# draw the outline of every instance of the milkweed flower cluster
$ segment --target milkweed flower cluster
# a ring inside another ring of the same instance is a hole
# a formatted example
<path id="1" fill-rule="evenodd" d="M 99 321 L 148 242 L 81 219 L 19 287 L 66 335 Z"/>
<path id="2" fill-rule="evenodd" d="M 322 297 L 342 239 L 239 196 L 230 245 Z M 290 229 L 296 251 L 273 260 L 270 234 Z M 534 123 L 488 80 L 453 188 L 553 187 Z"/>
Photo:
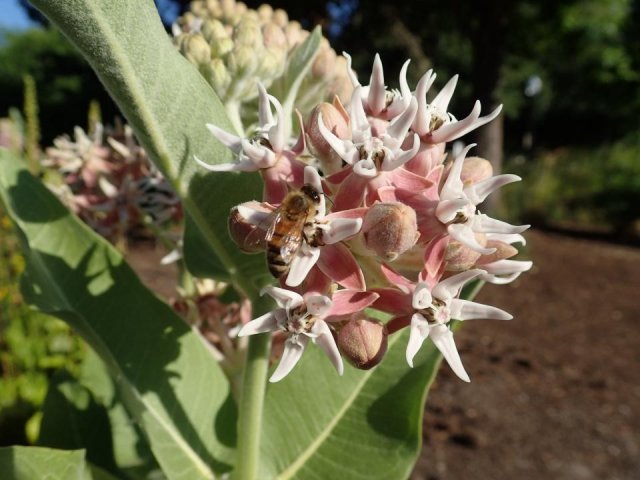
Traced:
<path id="1" fill-rule="evenodd" d="M 479 101 L 465 118 L 458 120 L 447 110 L 457 82 L 456 75 L 427 103 L 427 95 L 436 77 L 429 69 L 412 91 L 405 77 L 409 61 L 401 69 L 398 91 L 386 88 L 381 60 L 376 55 L 368 85 L 363 85 L 349 67 L 353 93 L 347 108 L 338 100 L 317 105 L 304 123 L 299 139 L 286 139 L 280 102 L 259 86 L 259 125 L 253 138 L 242 138 L 209 124 L 211 133 L 237 155 L 237 162 L 212 166 L 198 160 L 201 165 L 213 171 L 258 171 L 264 180 L 264 198 L 236 206 L 230 214 L 230 234 L 245 251 L 266 251 L 269 266 L 281 285 L 264 289 L 277 302 L 277 309 L 245 324 L 239 331 L 240 337 L 269 331 L 286 337 L 282 358 L 270 381 L 278 381 L 293 369 L 309 342 L 318 343 L 340 374 L 343 370 L 342 355 L 358 368 L 372 368 L 385 356 L 387 336 L 408 327 L 410 334 L 405 353 L 409 365 L 429 337 L 459 378 L 470 381 L 456 348 L 451 327 L 452 320 L 511 319 L 511 315 L 498 308 L 458 298 L 463 287 L 471 281 L 482 280 L 497 284 L 509 283 L 532 266 L 531 262 L 510 259 L 517 253 L 514 243 L 525 243 L 521 233 L 529 227 L 511 225 L 480 212 L 479 206 L 494 190 L 521 179 L 513 174 L 493 175 L 489 161 L 468 155 L 474 145 L 467 146 L 454 158 L 447 162 L 446 145 L 497 117 L 501 107 L 482 117 Z M 369 316 L 374 309 L 392 315 L 385 325 Z"/>
<path id="2" fill-rule="evenodd" d="M 65 204 L 96 232 L 114 243 L 135 232 L 141 233 L 148 226 L 158 227 L 181 217 L 181 208 L 179 199 L 168 182 L 149 160 L 145 151 L 136 141 L 129 126 L 120 127 L 112 132 L 105 141 L 102 125 L 97 124 L 95 131 L 89 135 L 80 127 L 75 127 L 73 139 L 66 135 L 56 138 L 52 147 L 47 148 L 41 163 L 47 173 L 45 177 L 47 184 Z M 56 178 L 48 173 L 55 173 Z"/>

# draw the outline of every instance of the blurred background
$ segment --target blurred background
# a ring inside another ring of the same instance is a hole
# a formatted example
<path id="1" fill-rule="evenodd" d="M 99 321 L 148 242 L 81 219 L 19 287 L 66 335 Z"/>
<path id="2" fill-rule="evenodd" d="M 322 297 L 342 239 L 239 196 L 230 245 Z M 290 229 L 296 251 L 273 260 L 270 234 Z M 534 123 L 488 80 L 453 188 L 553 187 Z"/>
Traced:
<path id="1" fill-rule="evenodd" d="M 470 322 L 458 334 L 461 354 L 472 378 L 472 385 L 461 384 L 444 366 L 435 383 L 425 415 L 423 452 L 414 473 L 414 479 L 489 478 L 640 479 L 640 329 L 638 325 L 640 272 L 640 0 L 527 1 L 523 0 L 451 1 L 293 0 L 270 2 L 309 29 L 319 23 L 336 52 L 349 51 L 362 81 L 366 85 L 374 52 L 381 54 L 388 86 L 397 87 L 397 74 L 407 57 L 412 59 L 408 73 L 411 87 L 429 67 L 437 71 L 436 91 L 455 73 L 461 76 L 449 111 L 461 119 L 479 98 L 485 114 L 503 103 L 503 115 L 463 140 L 479 142 L 475 153 L 490 160 L 496 169 L 520 175 L 524 182 L 507 187 L 491 208 L 512 223 L 532 223 L 525 254 L 535 261 L 533 271 L 507 287 L 485 286 L 478 300 L 510 311 L 516 318 L 512 323 Z M 93 118 L 115 119 L 119 112 L 87 64 L 62 35 L 23 0 L 2 0 L 0 15 L 0 145 L 21 149 L 27 158 L 36 159 L 59 135 L 72 133 L 76 125 L 90 132 Z M 0 210 L 0 445 L 32 442 L 37 436 L 39 417 L 51 375 L 61 369 L 76 373 L 83 351 L 82 343 L 60 321 L 36 315 L 21 303 L 17 282 L 23 263 L 7 218 Z M 176 18 L 188 9 L 189 1 L 157 0 L 158 9 L 168 32 Z M 157 282 L 157 264 L 138 259 L 141 271 L 151 270 Z M 251 9 L 263 2 L 246 2 Z"/>

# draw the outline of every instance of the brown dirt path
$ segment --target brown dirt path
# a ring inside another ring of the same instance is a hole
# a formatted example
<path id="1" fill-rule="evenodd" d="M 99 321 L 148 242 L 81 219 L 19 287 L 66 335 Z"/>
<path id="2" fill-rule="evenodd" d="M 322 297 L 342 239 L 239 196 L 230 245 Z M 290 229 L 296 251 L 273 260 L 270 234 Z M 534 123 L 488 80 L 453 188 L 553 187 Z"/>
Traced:
<path id="1" fill-rule="evenodd" d="M 428 399 L 424 423 L 424 443 L 422 453 L 411 480 L 511 480 L 546 479 L 587 480 L 591 479 L 630 480 L 640 478 L 640 249 L 626 247 L 533 231 L 527 233 L 529 254 L 535 261 L 534 270 L 509 286 L 485 286 L 476 300 L 503 308 L 516 317 L 510 322 L 488 321 L 468 322 L 455 336 L 472 384 L 461 383 L 444 364 Z"/>

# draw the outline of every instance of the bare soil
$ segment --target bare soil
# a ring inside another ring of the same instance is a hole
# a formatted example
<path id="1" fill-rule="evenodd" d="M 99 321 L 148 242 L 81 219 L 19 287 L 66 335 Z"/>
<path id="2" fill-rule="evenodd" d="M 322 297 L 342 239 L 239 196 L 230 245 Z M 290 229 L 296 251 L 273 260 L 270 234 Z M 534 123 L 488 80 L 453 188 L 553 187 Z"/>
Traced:
<path id="1" fill-rule="evenodd" d="M 486 285 L 475 300 L 505 309 L 516 317 L 510 322 L 483 320 L 467 322 L 456 334 L 456 341 L 472 383 L 466 384 L 453 375 L 447 365 L 442 366 L 429 396 L 424 419 L 424 448 L 410 480 L 592 480 L 640 480 L 640 248 L 636 248 L 536 231 L 526 233 L 528 241 L 527 255 L 534 260 L 534 268 L 514 283 L 504 286 Z M 167 297 L 174 296 L 175 271 L 158 265 L 162 252 L 154 252 L 147 247 L 132 251 L 129 260 L 151 287 Z"/>
<path id="2" fill-rule="evenodd" d="M 459 381 L 444 364 L 429 395 L 424 421 L 424 448 L 411 480 L 505 479 L 628 480 L 640 478 L 640 249 L 534 231 L 527 232 L 529 255 L 535 262 L 533 270 L 508 286 L 486 285 L 475 300 L 502 308 L 515 315 L 512 321 L 469 321 L 455 335 L 464 364 L 472 379 L 471 385 Z"/>

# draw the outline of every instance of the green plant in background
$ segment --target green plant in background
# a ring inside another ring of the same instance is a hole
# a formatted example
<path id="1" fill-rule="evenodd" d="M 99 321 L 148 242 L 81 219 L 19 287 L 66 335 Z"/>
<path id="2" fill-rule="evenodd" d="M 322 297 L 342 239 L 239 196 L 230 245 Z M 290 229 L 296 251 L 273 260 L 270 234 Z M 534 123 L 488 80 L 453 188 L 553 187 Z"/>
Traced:
<path id="1" fill-rule="evenodd" d="M 422 406 L 442 355 L 459 377 L 468 380 L 453 340 L 454 319 L 512 318 L 504 311 L 467 300 L 473 293 L 472 279 L 506 284 L 532 264 L 510 260 L 526 226 L 513 226 L 478 213 L 476 206 L 497 188 L 520 179 L 512 175 L 493 175 L 486 159 L 465 159 L 468 147 L 444 170 L 445 144 L 494 119 L 499 109 L 481 118 L 479 101 L 467 118 L 458 121 L 446 111 L 458 78 L 451 79 L 429 105 L 425 96 L 436 76 L 427 71 L 413 93 L 406 82 L 406 63 L 400 75 L 400 90 L 386 90 L 381 60 L 376 57 L 369 85 L 363 86 L 351 71 L 346 72 L 354 89 L 348 112 L 340 102 L 319 105 L 306 133 L 294 146 L 291 140 L 291 113 L 322 44 L 318 28 L 306 37 L 284 64 L 284 80 L 277 99 L 257 84 L 258 124 L 251 129 L 242 115 L 226 117 L 225 109 L 199 71 L 182 59 L 163 30 L 152 3 L 103 0 L 33 1 L 75 43 L 117 102 L 150 157 L 181 198 L 187 217 L 183 248 L 185 263 L 192 273 L 226 283 L 225 300 L 252 307 L 239 314 L 240 323 L 215 332 L 217 343 L 230 342 L 242 366 L 241 387 L 236 389 L 219 357 L 225 346 L 209 344 L 171 308 L 140 282 L 118 251 L 64 207 L 14 154 L 0 150 L 0 194 L 16 226 L 26 260 L 21 290 L 27 302 L 71 325 L 95 352 L 85 359 L 78 379 L 60 373 L 51 384 L 45 405 L 39 444 L 50 449 L 0 449 L 0 477 L 22 479 L 46 474 L 64 477 L 77 470 L 82 478 L 165 476 L 174 479 L 209 479 L 229 473 L 236 479 L 332 477 L 341 478 L 405 478 L 420 451 Z M 280 288 L 273 286 L 262 256 L 247 256 L 237 248 L 254 246 L 250 232 L 258 232 L 274 205 L 258 202 L 264 185 L 264 199 L 273 203 L 299 203 L 302 191 L 314 204 L 296 225 L 301 229 L 289 270 L 282 274 L 283 258 L 270 261 L 271 273 L 281 272 Z M 331 176 L 324 192 L 317 169 L 305 163 L 304 140 L 313 144 L 314 162 Z M 285 350 L 268 386 L 271 345 Z M 234 214 L 230 238 L 223 226 L 232 207 Z M 217 172 L 205 174 L 195 158 Z M 334 199 L 329 214 L 323 196 Z M 228 170 L 260 171 L 238 175 Z M 342 365 L 342 355 L 357 368 Z"/>
<path id="2" fill-rule="evenodd" d="M 525 219 L 539 225 L 550 225 L 592 229 L 599 231 L 608 230 L 613 233 L 631 238 L 638 237 L 638 221 L 640 217 L 637 207 L 640 201 L 640 144 L 636 133 L 614 143 L 596 148 L 567 147 L 541 153 L 533 158 L 523 161 L 522 157 L 511 161 L 508 167 L 528 179 L 521 190 L 508 192 L 505 204 L 509 207 L 511 218 Z"/>
<path id="3" fill-rule="evenodd" d="M 3 434 L 3 441 L 11 443 L 33 443 L 37 439 L 43 404 L 49 381 L 56 370 L 64 368 L 77 375 L 79 366 L 84 354 L 84 344 L 63 321 L 37 312 L 24 303 L 19 292 L 19 277 L 24 269 L 24 260 L 19 251 L 18 238 L 13 234 L 7 214 L 0 207 L 0 430 Z"/>
<path id="4" fill-rule="evenodd" d="M 23 77 L 24 89 L 24 103 L 25 131 L 25 154 L 28 160 L 30 170 L 33 174 L 37 174 L 39 170 L 40 142 L 40 133 L 39 112 L 36 85 L 34 79 L 30 74 Z"/>

